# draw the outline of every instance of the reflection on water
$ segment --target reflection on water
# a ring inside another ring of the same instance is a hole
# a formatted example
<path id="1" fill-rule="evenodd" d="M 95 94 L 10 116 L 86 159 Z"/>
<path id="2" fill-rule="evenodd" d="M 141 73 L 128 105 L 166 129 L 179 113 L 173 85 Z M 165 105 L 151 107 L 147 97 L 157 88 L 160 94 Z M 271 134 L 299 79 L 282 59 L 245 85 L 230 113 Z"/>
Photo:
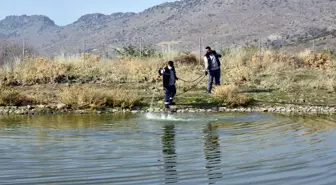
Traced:
<path id="1" fill-rule="evenodd" d="M 217 132 L 217 128 L 216 127 L 211 125 L 209 122 L 204 130 L 204 140 L 205 138 L 204 145 L 204 153 L 206 161 L 206 168 L 208 172 L 208 178 L 210 183 L 208 184 L 214 184 L 217 180 L 215 179 L 221 179 L 223 176 L 221 172 L 221 166 L 220 168 L 221 162 L 221 154 L 219 136 Z"/>
<path id="2" fill-rule="evenodd" d="M 114 121 L 113 126 L 117 127 L 119 126 L 123 126 L 121 121 L 126 121 L 136 117 L 132 114 L 123 114 L 114 114 L 113 116 L 107 115 L 99 115 L 101 116 L 93 115 L 52 115 L 44 116 L 46 115 L 38 116 L 0 116 L 0 128 L 6 128 L 8 129 L 21 127 L 26 125 L 30 128 L 56 129 L 86 129 L 95 128 L 104 124 Z"/>
<path id="3" fill-rule="evenodd" d="M 0 185 L 19 184 L 55 184 L 59 185 L 86 184 L 184 184 L 228 184 L 233 185 L 258 184 L 270 184 L 274 185 L 291 184 L 320 185 L 336 183 L 336 145 L 335 140 L 336 116 L 304 117 L 290 117 L 265 114 L 227 114 L 173 115 L 174 119 L 150 120 L 141 115 L 123 114 L 112 115 L 69 115 L 6 117 L 0 117 Z"/>
<path id="4" fill-rule="evenodd" d="M 163 128 L 162 143 L 162 150 L 164 157 L 165 178 L 165 180 L 166 184 L 171 183 L 176 183 L 178 174 L 177 175 L 176 164 L 177 164 L 176 159 L 175 140 L 175 125 L 173 124 L 164 124 Z"/>

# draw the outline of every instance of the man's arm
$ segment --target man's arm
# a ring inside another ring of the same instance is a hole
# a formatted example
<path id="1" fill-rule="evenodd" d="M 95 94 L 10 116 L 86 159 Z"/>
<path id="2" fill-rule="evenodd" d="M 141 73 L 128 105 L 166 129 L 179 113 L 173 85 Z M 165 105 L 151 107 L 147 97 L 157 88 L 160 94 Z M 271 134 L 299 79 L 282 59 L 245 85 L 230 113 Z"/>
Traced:
<path id="1" fill-rule="evenodd" d="M 160 68 L 158 72 L 160 76 L 161 74 L 161 76 L 164 75 L 169 75 L 165 69 L 166 68 Z"/>
<path id="2" fill-rule="evenodd" d="M 162 76 L 163 74 L 163 69 L 161 68 L 159 68 L 158 72 L 159 76 Z"/>
<path id="3" fill-rule="evenodd" d="M 221 56 L 223 55 L 219 54 L 215 51 L 216 56 L 219 58 L 223 57 Z"/>
<path id="4" fill-rule="evenodd" d="M 163 76 L 165 72 L 164 68 L 159 68 L 158 73 L 158 75 L 156 79 L 158 80 L 162 77 L 160 76 Z"/>
<path id="5" fill-rule="evenodd" d="M 205 71 L 205 76 L 207 76 L 208 75 L 209 65 L 208 59 L 205 55 L 204 59 L 205 69 L 204 73 Z"/>
<path id="6" fill-rule="evenodd" d="M 174 74 L 175 80 L 179 80 L 178 76 L 177 78 L 175 67 L 173 67 Z"/>
<path id="7" fill-rule="evenodd" d="M 205 55 L 204 60 L 205 70 L 208 70 L 209 66 L 208 59 Z"/>

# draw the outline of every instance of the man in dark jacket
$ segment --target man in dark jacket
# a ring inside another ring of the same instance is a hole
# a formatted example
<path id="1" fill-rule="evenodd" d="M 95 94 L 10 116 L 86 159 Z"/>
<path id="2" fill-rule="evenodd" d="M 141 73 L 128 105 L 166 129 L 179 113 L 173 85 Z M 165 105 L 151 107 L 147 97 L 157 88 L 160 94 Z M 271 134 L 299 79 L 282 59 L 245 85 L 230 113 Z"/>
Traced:
<path id="1" fill-rule="evenodd" d="M 214 78 L 215 80 L 215 85 L 219 86 L 220 84 L 220 77 L 221 73 L 220 66 L 221 65 L 220 60 L 219 60 L 222 56 L 208 46 L 204 49 L 206 49 L 206 53 L 204 58 L 205 66 L 205 75 L 208 75 L 209 73 L 209 78 L 207 90 L 208 93 L 211 93 L 213 82 Z"/>
<path id="2" fill-rule="evenodd" d="M 174 62 L 173 61 L 169 61 L 167 66 L 163 68 L 160 68 L 158 72 L 159 73 L 159 77 L 162 76 L 163 76 L 163 86 L 165 91 L 165 95 L 164 100 L 165 108 L 170 108 L 169 105 L 174 105 L 173 99 L 176 93 L 176 85 L 175 87 L 176 80 L 178 80 L 174 66 Z"/>

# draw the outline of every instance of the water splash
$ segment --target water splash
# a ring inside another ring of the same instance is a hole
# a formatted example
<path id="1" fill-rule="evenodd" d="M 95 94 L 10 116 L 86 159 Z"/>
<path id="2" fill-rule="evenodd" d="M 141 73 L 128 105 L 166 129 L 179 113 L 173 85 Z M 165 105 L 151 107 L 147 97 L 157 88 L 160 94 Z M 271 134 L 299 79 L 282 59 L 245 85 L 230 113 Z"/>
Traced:
<path id="1" fill-rule="evenodd" d="M 175 121 L 184 122 L 197 121 L 201 121 L 205 120 L 210 121 L 216 121 L 219 119 L 217 118 L 206 118 L 200 117 L 193 115 L 188 116 L 184 115 L 180 115 L 172 113 L 146 113 L 145 116 L 146 119 L 149 120 L 167 121 Z"/>
<path id="2" fill-rule="evenodd" d="M 168 113 L 162 113 L 158 114 L 150 113 L 146 113 L 145 115 L 146 119 L 151 120 L 156 120 L 173 121 L 193 121 L 197 119 L 188 118 L 185 118 L 179 117 L 176 115 Z"/>

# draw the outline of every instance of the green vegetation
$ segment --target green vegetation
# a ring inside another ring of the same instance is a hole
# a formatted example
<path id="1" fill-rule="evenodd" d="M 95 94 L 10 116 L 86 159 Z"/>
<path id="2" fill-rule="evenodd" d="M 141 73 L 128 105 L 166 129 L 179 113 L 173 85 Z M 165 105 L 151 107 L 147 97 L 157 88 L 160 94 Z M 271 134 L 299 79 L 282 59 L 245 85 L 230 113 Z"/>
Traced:
<path id="1" fill-rule="evenodd" d="M 148 45 L 146 45 L 142 48 L 137 47 L 133 45 L 129 45 L 121 48 L 115 49 L 116 52 L 118 56 L 123 57 L 121 58 L 128 57 L 136 58 L 139 57 L 139 58 L 142 57 L 147 58 L 152 57 L 156 57 L 160 56 L 156 51 L 155 49 Z"/>

